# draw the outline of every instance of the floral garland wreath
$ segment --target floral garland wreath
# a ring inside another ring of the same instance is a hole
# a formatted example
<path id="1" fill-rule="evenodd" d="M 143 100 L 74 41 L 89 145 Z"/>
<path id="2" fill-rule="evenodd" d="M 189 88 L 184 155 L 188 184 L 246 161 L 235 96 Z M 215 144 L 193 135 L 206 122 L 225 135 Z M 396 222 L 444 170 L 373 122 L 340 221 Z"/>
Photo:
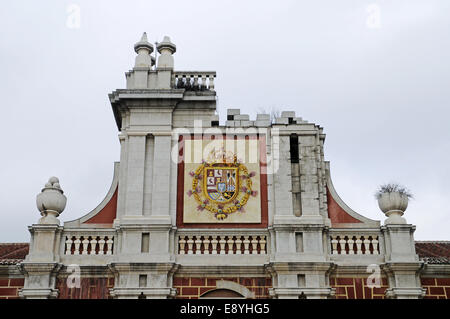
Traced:
<path id="1" fill-rule="evenodd" d="M 204 178 L 203 173 L 205 172 L 205 168 L 214 167 L 213 164 L 203 161 L 201 165 L 194 171 L 192 171 L 188 174 L 193 178 L 192 185 L 192 189 L 187 192 L 188 197 L 193 196 L 198 204 L 197 210 L 202 211 L 206 210 L 214 214 L 214 217 L 218 220 L 224 220 L 231 214 L 237 211 L 241 212 L 245 212 L 244 207 L 247 203 L 250 197 L 251 196 L 255 197 L 258 193 L 252 189 L 252 178 L 257 174 L 254 172 L 249 173 L 247 167 L 235 160 L 234 163 L 224 163 L 225 166 L 238 168 L 237 169 L 239 176 L 237 189 L 240 190 L 232 203 L 222 204 L 213 202 L 204 196 L 200 181 Z"/>

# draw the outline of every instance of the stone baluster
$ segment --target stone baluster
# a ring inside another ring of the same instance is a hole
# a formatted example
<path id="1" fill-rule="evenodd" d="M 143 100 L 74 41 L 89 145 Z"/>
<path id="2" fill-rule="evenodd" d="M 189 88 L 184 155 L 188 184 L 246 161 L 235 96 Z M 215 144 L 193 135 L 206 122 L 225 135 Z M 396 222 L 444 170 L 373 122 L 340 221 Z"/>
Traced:
<path id="1" fill-rule="evenodd" d="M 267 244 L 266 237 L 264 236 L 262 236 L 260 240 L 260 254 L 266 254 L 266 242 Z"/>
<path id="2" fill-rule="evenodd" d="M 104 254 L 105 254 L 104 250 L 106 242 L 105 239 L 105 237 L 101 237 L 99 241 L 98 240 L 99 246 L 99 254 L 103 255 Z"/>
<path id="3" fill-rule="evenodd" d="M 362 236 L 360 235 L 358 235 L 356 240 L 356 244 L 357 254 L 360 255 L 362 254 L 362 248 L 361 250 L 362 240 L 361 241 Z"/>
<path id="4" fill-rule="evenodd" d="M 194 242 L 193 237 L 189 236 L 188 237 L 187 243 L 188 245 L 188 253 L 189 255 L 193 254 L 193 246 Z"/>
<path id="5" fill-rule="evenodd" d="M 180 254 L 184 255 L 185 253 L 185 249 L 186 241 L 184 235 L 182 238 L 180 235 L 179 240 L 179 254 Z"/>
<path id="6" fill-rule="evenodd" d="M 75 237 L 74 245 L 75 247 L 74 255 L 79 255 L 79 250 L 81 242 L 79 238 L 80 237 Z"/>
<path id="7" fill-rule="evenodd" d="M 337 240 L 337 236 L 331 236 L 332 252 L 333 255 L 338 254 L 338 247 L 337 249 L 339 241 Z"/>
<path id="8" fill-rule="evenodd" d="M 87 254 L 87 250 L 89 242 L 87 239 L 88 238 L 84 238 L 81 242 L 81 253 L 82 255 L 86 255 Z"/>
<path id="9" fill-rule="evenodd" d="M 206 90 L 207 89 L 206 82 L 206 76 L 204 73 L 202 76 L 201 74 L 201 79 L 202 83 L 201 84 L 201 88 L 202 90 Z"/>
<path id="10" fill-rule="evenodd" d="M 257 247 L 258 241 L 256 236 L 253 236 L 251 242 L 252 247 L 252 251 L 251 254 L 258 254 Z"/>
<path id="11" fill-rule="evenodd" d="M 194 77 L 193 83 L 193 87 L 194 89 L 198 89 L 199 88 L 199 84 L 198 80 L 199 76 L 197 75 L 192 76 Z"/>
<path id="12" fill-rule="evenodd" d="M 364 237 L 365 239 L 363 241 L 364 246 L 365 250 L 365 254 L 370 254 L 370 241 L 369 239 Z"/>
<path id="13" fill-rule="evenodd" d="M 204 249 L 203 253 L 206 254 L 210 254 L 209 249 L 209 242 L 210 244 L 209 236 L 205 236 L 203 241 L 204 245 Z"/>
<path id="14" fill-rule="evenodd" d="M 225 252 L 225 248 L 226 240 L 223 238 L 225 237 L 220 237 L 219 243 L 220 245 L 220 253 L 221 255 L 227 253 Z"/>
<path id="15" fill-rule="evenodd" d="M 249 236 L 244 236 L 244 242 L 243 240 L 244 246 L 244 254 L 248 254 L 250 253 L 249 250 L 249 245 L 250 243 Z"/>
<path id="16" fill-rule="evenodd" d="M 195 241 L 195 245 L 196 249 L 195 254 L 200 255 L 201 253 L 201 247 L 202 241 L 200 236 L 197 236 Z"/>
<path id="17" fill-rule="evenodd" d="M 67 239 L 65 243 L 66 245 L 65 251 L 65 255 L 70 255 L 71 253 L 71 248 L 73 241 L 71 238 L 72 237 L 67 237 Z"/>
<path id="18" fill-rule="evenodd" d="M 185 85 L 186 89 L 191 89 L 192 85 L 191 87 L 191 77 L 190 75 L 186 75 L 186 81 Z"/>
<path id="19" fill-rule="evenodd" d="M 233 254 L 233 245 L 234 243 L 233 236 L 229 236 L 228 238 L 230 239 L 227 240 L 228 250 L 228 254 Z"/>
<path id="20" fill-rule="evenodd" d="M 238 255 L 242 254 L 241 248 L 242 246 L 242 241 L 240 236 L 237 236 L 236 239 L 236 254 L 240 254 Z"/>
<path id="21" fill-rule="evenodd" d="M 112 255 L 113 250 L 112 252 L 113 247 L 112 249 L 113 243 L 113 237 L 109 238 L 108 238 L 107 242 L 106 240 L 107 250 L 106 255 Z"/>
<path id="22" fill-rule="evenodd" d="M 212 254 L 215 255 L 217 254 L 217 246 L 218 242 L 217 237 L 213 237 L 212 241 L 211 239 L 212 250 Z"/>
<path id="23" fill-rule="evenodd" d="M 347 254 L 345 247 L 346 241 L 344 238 L 345 237 L 341 237 L 340 241 L 339 239 L 340 253 L 343 254 Z"/>
<path id="24" fill-rule="evenodd" d="M 214 76 L 212 75 L 210 76 L 209 77 L 209 90 L 214 90 Z"/>
<path id="25" fill-rule="evenodd" d="M 378 241 L 377 237 L 373 237 L 372 242 L 373 250 L 373 254 L 379 254 L 378 245 L 379 241 Z"/>
<path id="26" fill-rule="evenodd" d="M 352 255 L 354 254 L 354 242 L 353 237 L 349 237 L 348 241 L 347 241 L 349 248 L 349 254 Z"/>
<path id="27" fill-rule="evenodd" d="M 97 237 L 92 237 L 91 242 L 90 240 L 91 245 L 91 249 L 90 254 L 94 254 L 93 255 L 97 254 L 96 249 L 97 241 Z"/>

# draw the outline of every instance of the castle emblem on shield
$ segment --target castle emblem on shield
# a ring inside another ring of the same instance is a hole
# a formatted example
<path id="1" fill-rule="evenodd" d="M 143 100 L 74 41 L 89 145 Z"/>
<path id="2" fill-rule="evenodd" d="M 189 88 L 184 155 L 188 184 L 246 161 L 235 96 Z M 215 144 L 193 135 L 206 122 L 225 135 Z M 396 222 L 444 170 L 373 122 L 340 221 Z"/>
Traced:
<path id="1" fill-rule="evenodd" d="M 194 171 L 188 173 L 192 178 L 192 188 L 187 193 L 188 196 L 193 196 L 198 204 L 197 210 L 201 212 L 205 210 L 213 213 L 216 220 L 225 220 L 230 214 L 238 212 L 245 213 L 244 207 L 247 203 L 251 196 L 257 196 L 257 192 L 252 189 L 252 178 L 257 174 L 254 172 L 249 172 L 246 166 L 238 161 L 235 155 L 231 152 L 226 152 L 223 148 L 219 150 L 213 150 L 206 160 Z"/>
<path id="2" fill-rule="evenodd" d="M 205 194 L 208 198 L 214 202 L 219 203 L 227 203 L 232 201 L 237 195 L 239 191 L 238 188 L 239 182 L 238 167 L 224 167 L 219 164 L 211 167 L 204 167 L 204 176 L 205 176 L 203 189 Z"/>

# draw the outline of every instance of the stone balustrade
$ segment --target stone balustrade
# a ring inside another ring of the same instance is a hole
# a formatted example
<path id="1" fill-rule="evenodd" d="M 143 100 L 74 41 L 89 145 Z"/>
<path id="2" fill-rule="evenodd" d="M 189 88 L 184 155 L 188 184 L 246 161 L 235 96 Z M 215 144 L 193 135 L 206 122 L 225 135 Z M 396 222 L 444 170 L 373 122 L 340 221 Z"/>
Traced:
<path id="1" fill-rule="evenodd" d="M 263 255 L 267 254 L 267 237 L 264 235 L 180 235 L 178 238 L 178 254 L 183 255 L 228 255 L 232 254 L 239 255 L 257 255 L 255 254 Z"/>
<path id="2" fill-rule="evenodd" d="M 214 80 L 216 76 L 216 72 L 212 71 L 208 72 L 202 72 L 194 71 L 190 72 L 186 71 L 179 71 L 174 73 L 174 79 L 173 84 L 174 88 L 183 88 L 189 91 L 201 91 L 214 90 L 215 86 L 214 85 Z"/>
<path id="3" fill-rule="evenodd" d="M 336 235 L 332 235 L 330 236 L 332 255 L 380 255 L 379 244 L 379 238 L 377 235 L 347 234 L 340 234 Z"/>
<path id="4" fill-rule="evenodd" d="M 107 235 L 100 234 L 102 235 L 65 235 L 65 246 L 64 255 L 112 255 L 114 248 L 114 238 L 113 234 Z"/>

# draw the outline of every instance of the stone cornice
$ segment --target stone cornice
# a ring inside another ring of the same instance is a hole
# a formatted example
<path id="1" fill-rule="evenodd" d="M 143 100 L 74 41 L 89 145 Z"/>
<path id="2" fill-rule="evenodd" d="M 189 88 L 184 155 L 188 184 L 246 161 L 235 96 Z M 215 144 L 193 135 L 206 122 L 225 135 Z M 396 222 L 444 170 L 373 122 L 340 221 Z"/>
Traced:
<path id="1" fill-rule="evenodd" d="M 58 263 L 30 262 L 22 262 L 19 266 L 22 272 L 22 273 L 27 274 L 34 273 L 32 274 L 50 273 L 54 273 L 58 272 L 61 268 L 62 264 Z"/>
<path id="2" fill-rule="evenodd" d="M 114 273 L 146 271 L 156 271 L 160 272 L 163 271 L 167 272 L 172 273 L 176 271 L 179 266 L 173 262 L 157 263 L 132 263 L 124 262 L 113 262 L 107 265 L 110 270 Z"/>
<path id="3" fill-rule="evenodd" d="M 422 270 L 421 275 L 424 276 L 450 276 L 450 264 L 429 264 L 425 263 L 424 267 Z"/>
<path id="4" fill-rule="evenodd" d="M 334 263 L 330 262 L 272 262 L 266 267 L 269 268 L 271 273 L 286 272 L 294 272 L 298 271 L 307 272 L 313 272 L 317 271 L 321 272 L 325 271 L 327 273 L 335 269 Z"/>
<path id="5" fill-rule="evenodd" d="M 387 272 L 399 272 L 406 271 L 408 272 L 415 271 L 417 272 L 424 268 L 425 263 L 423 261 L 419 261 L 417 262 L 386 262 L 384 268 Z"/>
<path id="6" fill-rule="evenodd" d="M 176 272 L 177 275 L 213 275 L 217 276 L 218 274 L 223 275 L 237 276 L 238 275 L 251 275 L 258 276 L 269 275 L 269 273 L 264 265 L 227 265 L 222 267 L 215 265 L 191 265 L 179 264 L 179 268 Z"/>

